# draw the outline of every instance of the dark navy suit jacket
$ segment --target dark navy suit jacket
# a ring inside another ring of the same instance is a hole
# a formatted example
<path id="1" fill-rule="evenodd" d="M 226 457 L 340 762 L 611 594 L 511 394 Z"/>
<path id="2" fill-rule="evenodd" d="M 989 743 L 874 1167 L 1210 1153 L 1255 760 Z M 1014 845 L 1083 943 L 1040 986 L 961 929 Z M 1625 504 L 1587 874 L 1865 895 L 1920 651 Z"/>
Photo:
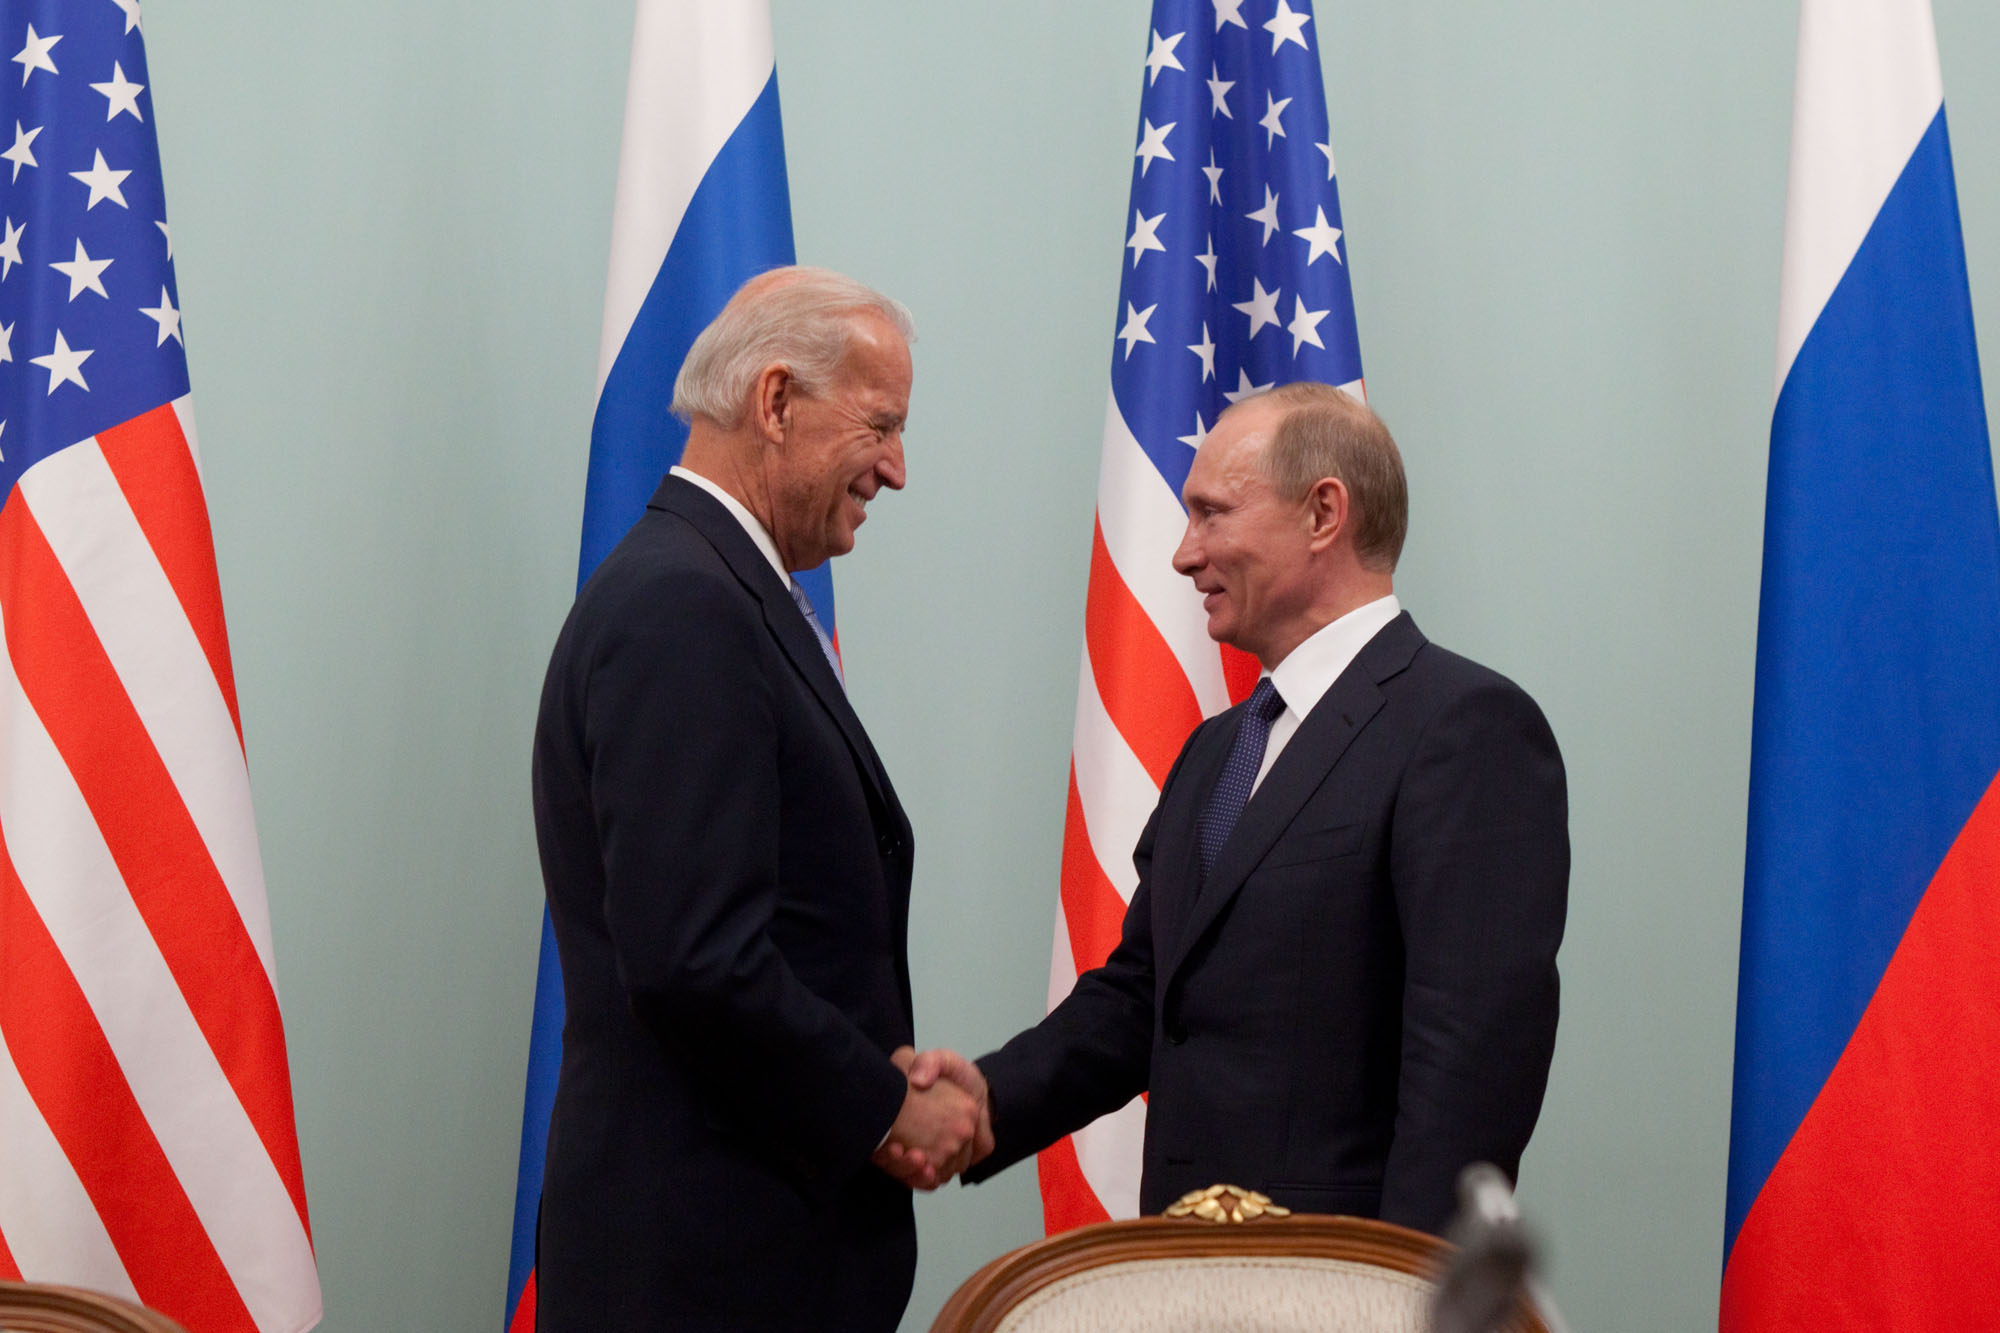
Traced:
<path id="1" fill-rule="evenodd" d="M 874 749 L 784 583 L 728 510 L 698 487 L 668 476 L 637 524 L 585 584 L 559 637 L 546 678 L 534 744 L 533 801 L 547 897 L 562 966 L 566 1011 L 562 1061 L 549 1138 L 536 1278 L 542 1330 L 895 1328 L 908 1296 L 916 1258 L 910 1192 L 869 1164 L 906 1091 L 887 1053 L 913 1039 L 906 936 L 912 833 Z"/>
<path id="2" fill-rule="evenodd" d="M 1539 1112 L 1554 1044 L 1569 859 L 1565 778 L 1555 739 L 1533 700 L 1505 678 L 1429 643 L 1405 613 L 1378 632 L 1311 711 L 1262 781 L 1203 883 L 1195 825 L 1237 733 L 1241 706 L 1209 719 L 1184 745 L 1134 855 L 1140 878 L 1115 952 L 1042 1022 L 979 1062 L 991 1084 L 998 1151 L 969 1176 L 979 1180 L 1149 1090 L 1141 1210 L 1155 1214 L 1185 1191 L 1225 1182 L 1262 1190 L 1293 1209 L 1370 1216 L 1437 1232 L 1452 1213 L 1456 1173 L 1480 1159 L 1514 1173 Z"/>

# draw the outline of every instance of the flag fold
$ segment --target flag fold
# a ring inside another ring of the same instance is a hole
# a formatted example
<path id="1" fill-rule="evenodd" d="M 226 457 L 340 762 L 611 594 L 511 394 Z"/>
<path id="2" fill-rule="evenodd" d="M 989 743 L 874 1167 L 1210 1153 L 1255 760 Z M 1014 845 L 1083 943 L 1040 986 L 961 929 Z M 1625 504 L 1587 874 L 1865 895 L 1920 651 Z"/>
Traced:
<path id="1" fill-rule="evenodd" d="M 2000 1191 L 2000 949 L 2000 681 L 2000 524 L 1929 0 L 1806 0 L 1802 11 L 1762 574 L 1721 1317 L 1723 1330 L 1847 1327 L 1974 1327 L 1991 1321 L 1987 1295 L 2000 1280 L 2000 1212 L 1982 1203 Z"/>
<path id="2" fill-rule="evenodd" d="M 150 1305 L 195 1330 L 292 1331 L 316 1324 L 321 1306 L 296 1129 L 263 878 L 220 589 L 195 437 L 177 286 L 156 141 L 151 81 L 136 6 L 35 3 L 7 7 L 0 40 L 14 62 L 0 87 L 0 265 L 0 991 L 0 1276 L 97 1289 Z"/>

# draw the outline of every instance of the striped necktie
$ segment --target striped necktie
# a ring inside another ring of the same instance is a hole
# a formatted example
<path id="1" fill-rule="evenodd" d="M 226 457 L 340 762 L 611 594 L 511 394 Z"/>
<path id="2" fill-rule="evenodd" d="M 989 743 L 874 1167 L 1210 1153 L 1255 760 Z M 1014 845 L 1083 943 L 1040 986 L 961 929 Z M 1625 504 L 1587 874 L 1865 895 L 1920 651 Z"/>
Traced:
<path id="1" fill-rule="evenodd" d="M 844 673 L 830 638 L 823 627 L 809 598 L 802 586 L 794 580 L 790 582 L 790 592 L 793 600 L 814 634 L 827 661 L 844 690 Z"/>
<path id="2" fill-rule="evenodd" d="M 1207 876 L 1249 800 L 1264 756 L 1271 725 L 1286 706 L 1268 675 L 1259 680 L 1242 713 L 1236 738 L 1214 789 L 1196 823 L 1203 876 Z"/>

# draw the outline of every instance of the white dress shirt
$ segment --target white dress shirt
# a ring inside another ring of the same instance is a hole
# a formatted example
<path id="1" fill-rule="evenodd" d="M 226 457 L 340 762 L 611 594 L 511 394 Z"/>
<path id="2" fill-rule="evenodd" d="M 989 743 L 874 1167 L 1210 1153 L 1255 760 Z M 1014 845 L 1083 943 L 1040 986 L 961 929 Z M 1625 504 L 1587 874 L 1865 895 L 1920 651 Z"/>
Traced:
<path id="1" fill-rule="evenodd" d="M 739 501 L 711 480 L 699 474 L 677 465 L 669 469 L 670 474 L 693 483 L 717 499 L 736 519 L 767 560 L 782 582 L 789 588 L 794 582 L 785 568 L 772 536 L 760 521 Z"/>
<path id="2" fill-rule="evenodd" d="M 1310 711 L 1369 641 L 1401 613 L 1400 601 L 1392 594 L 1354 609 L 1326 625 L 1298 645 L 1273 670 L 1266 672 L 1286 707 L 1272 723 L 1263 758 L 1252 789 L 1253 793 Z"/>

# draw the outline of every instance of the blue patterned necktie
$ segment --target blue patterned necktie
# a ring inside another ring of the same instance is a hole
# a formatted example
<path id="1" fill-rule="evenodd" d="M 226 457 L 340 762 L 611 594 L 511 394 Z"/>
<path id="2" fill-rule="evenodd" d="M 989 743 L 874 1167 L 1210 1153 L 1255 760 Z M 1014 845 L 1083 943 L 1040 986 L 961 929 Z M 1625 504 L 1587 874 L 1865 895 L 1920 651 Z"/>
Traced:
<path id="1" fill-rule="evenodd" d="M 829 637 L 821 623 L 806 592 L 796 581 L 790 581 L 790 592 L 793 600 L 814 634 L 827 661 L 844 690 L 844 673 Z"/>
<path id="2" fill-rule="evenodd" d="M 1268 675 L 1259 680 L 1241 716 L 1239 730 L 1218 781 L 1197 822 L 1197 830 L 1204 881 L 1249 800 L 1265 753 L 1271 725 L 1286 707 Z"/>

